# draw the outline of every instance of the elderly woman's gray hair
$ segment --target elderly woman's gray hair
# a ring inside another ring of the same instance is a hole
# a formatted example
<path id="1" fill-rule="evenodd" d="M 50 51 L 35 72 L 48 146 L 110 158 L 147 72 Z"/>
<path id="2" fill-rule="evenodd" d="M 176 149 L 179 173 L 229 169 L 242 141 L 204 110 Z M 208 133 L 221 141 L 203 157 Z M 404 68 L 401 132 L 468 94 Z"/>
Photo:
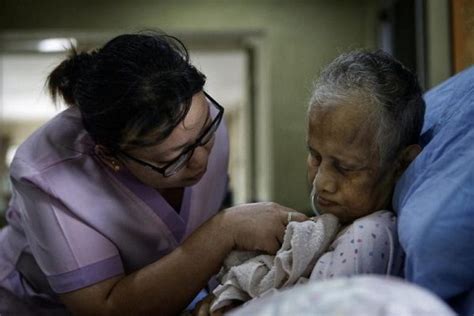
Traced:
<path id="1" fill-rule="evenodd" d="M 375 123 L 378 129 L 375 136 L 382 162 L 394 159 L 399 151 L 409 145 L 419 143 L 419 137 L 423 123 L 425 107 L 421 89 L 415 75 L 390 55 L 381 51 L 370 52 L 366 51 L 353 51 L 339 56 L 323 70 L 314 87 L 310 102 L 309 115 L 316 106 L 362 103 L 374 106 L 373 116 L 367 119 Z"/>

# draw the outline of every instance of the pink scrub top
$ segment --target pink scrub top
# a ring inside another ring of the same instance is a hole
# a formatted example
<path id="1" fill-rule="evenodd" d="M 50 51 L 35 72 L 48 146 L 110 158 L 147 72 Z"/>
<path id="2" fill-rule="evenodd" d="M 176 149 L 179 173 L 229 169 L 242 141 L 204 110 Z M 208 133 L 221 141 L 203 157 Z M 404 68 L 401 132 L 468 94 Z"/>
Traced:
<path id="1" fill-rule="evenodd" d="M 44 305 L 59 303 L 56 294 L 78 290 L 117 275 L 130 273 L 158 260 L 175 249 L 182 241 L 204 222 L 218 212 L 227 190 L 228 174 L 228 137 L 225 125 L 221 124 L 216 133 L 215 143 L 209 158 L 207 172 L 197 184 L 185 188 L 180 211 L 176 212 L 156 190 L 142 183 L 124 168 L 118 172 L 114 172 L 100 163 L 94 155 L 94 143 L 83 127 L 79 111 L 73 107 L 59 114 L 27 139 L 19 148 L 11 165 L 11 180 L 13 196 L 6 214 L 9 225 L 0 231 L 0 284 L 21 298 L 39 301 Z"/>

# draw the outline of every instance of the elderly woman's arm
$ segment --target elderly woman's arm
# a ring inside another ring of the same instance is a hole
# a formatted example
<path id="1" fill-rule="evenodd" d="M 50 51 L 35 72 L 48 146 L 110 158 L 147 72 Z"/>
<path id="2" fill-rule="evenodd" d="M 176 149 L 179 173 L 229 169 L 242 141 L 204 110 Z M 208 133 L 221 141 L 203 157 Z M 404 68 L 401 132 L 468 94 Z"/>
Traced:
<path id="1" fill-rule="evenodd" d="M 238 206 L 224 211 L 215 216 L 205 223 L 174 251 L 161 259 L 131 274 L 114 277 L 89 287 L 61 295 L 61 299 L 71 312 L 78 315 L 171 315 L 176 314 L 183 310 L 196 294 L 204 287 L 211 276 L 217 273 L 224 259 L 232 249 L 255 250 L 262 250 L 273 254 L 278 250 L 283 237 L 287 219 L 287 212 L 291 210 L 274 203 L 259 203 Z M 301 221 L 306 219 L 305 215 L 297 213 L 291 219 Z"/>

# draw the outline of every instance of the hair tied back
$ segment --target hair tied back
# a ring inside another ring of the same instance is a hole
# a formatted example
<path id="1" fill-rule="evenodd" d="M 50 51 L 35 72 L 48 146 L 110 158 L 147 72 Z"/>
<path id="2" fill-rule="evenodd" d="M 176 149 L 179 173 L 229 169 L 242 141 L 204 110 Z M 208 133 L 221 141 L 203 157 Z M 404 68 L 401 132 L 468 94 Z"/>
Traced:
<path id="1" fill-rule="evenodd" d="M 86 71 L 90 70 L 94 63 L 97 53 L 96 51 L 90 52 L 77 52 L 73 46 L 70 51 L 68 57 L 59 64 L 49 75 L 46 83 L 50 94 L 54 102 L 57 102 L 58 95 L 62 97 L 68 106 L 76 106 L 75 90 L 78 82 Z"/>

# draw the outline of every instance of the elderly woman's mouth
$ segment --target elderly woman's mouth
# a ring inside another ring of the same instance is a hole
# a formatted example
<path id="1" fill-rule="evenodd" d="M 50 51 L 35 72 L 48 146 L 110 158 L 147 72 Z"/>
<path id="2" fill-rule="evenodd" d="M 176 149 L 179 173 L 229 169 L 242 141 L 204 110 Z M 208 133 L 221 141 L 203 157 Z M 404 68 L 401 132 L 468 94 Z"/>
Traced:
<path id="1" fill-rule="evenodd" d="M 324 198 L 320 196 L 317 197 L 317 202 L 320 206 L 325 207 L 337 206 L 339 204 L 337 203 L 332 201 Z"/>

